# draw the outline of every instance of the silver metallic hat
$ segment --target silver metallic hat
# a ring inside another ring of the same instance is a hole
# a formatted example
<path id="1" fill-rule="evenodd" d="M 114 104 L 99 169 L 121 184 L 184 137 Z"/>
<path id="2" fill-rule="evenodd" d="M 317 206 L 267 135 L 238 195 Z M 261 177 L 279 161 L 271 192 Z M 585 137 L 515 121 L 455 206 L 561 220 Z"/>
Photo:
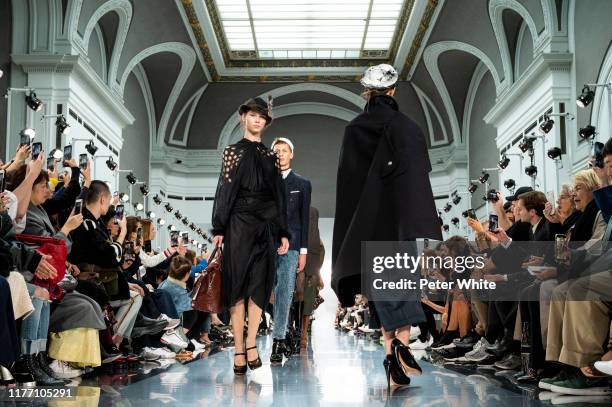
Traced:
<path id="1" fill-rule="evenodd" d="M 381 64 L 375 66 L 369 67 L 365 72 L 360 82 L 366 88 L 378 89 L 380 90 L 390 88 L 397 83 L 399 76 L 395 68 L 388 64 Z"/>

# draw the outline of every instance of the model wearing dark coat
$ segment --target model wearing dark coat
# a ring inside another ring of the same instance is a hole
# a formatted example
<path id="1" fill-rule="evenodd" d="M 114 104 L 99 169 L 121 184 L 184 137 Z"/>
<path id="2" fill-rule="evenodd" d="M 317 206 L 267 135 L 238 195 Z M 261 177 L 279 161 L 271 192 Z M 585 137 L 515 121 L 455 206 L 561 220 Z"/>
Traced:
<path id="1" fill-rule="evenodd" d="M 361 293 L 361 241 L 413 241 L 418 238 L 442 240 L 439 221 L 429 177 L 431 169 L 426 142 L 418 125 L 398 110 L 398 104 L 392 96 L 380 95 L 371 98 L 362 113 L 349 123 L 345 130 L 340 156 L 337 178 L 337 193 L 332 255 L 332 286 L 343 306 L 353 305 L 355 293 Z M 390 315 L 377 306 L 380 321 L 385 329 L 390 330 L 425 320 L 420 302 L 387 303 Z M 383 319 L 393 318 L 392 323 Z"/>
<path id="2" fill-rule="evenodd" d="M 241 300 L 250 297 L 260 308 L 264 309 L 269 300 L 273 287 L 275 272 L 275 256 L 282 237 L 288 238 L 285 191 L 280 168 L 276 154 L 261 143 L 244 138 L 237 143 L 229 146 L 224 151 L 222 168 L 215 197 L 212 221 L 214 236 L 224 236 L 224 255 L 222 265 L 222 302 L 225 307 L 231 307 Z"/>

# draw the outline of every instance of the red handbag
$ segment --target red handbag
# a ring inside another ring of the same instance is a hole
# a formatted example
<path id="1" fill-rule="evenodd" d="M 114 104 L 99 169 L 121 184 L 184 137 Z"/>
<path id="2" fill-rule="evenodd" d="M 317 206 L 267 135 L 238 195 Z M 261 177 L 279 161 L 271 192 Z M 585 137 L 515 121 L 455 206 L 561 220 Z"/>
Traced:
<path id="1" fill-rule="evenodd" d="M 17 239 L 26 245 L 34 249 L 42 255 L 46 255 L 51 256 L 50 264 L 56 269 L 57 273 L 55 278 L 43 280 L 35 276 L 30 283 L 48 290 L 52 300 L 61 300 L 65 292 L 57 284 L 64 278 L 66 271 L 67 248 L 64 240 L 51 237 L 46 237 L 23 234 L 17 234 Z"/>

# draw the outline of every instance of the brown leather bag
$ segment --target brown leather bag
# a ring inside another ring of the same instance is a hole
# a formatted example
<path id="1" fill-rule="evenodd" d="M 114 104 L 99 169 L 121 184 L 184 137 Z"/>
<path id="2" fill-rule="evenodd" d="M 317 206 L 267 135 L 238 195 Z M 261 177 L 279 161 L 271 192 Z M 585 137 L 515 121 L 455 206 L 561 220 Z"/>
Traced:
<path id="1" fill-rule="evenodd" d="M 222 311 L 221 296 L 221 267 L 223 256 L 221 247 L 214 249 L 210 257 L 206 269 L 196 278 L 192 292 L 192 305 L 193 309 L 210 313 L 218 313 Z"/>

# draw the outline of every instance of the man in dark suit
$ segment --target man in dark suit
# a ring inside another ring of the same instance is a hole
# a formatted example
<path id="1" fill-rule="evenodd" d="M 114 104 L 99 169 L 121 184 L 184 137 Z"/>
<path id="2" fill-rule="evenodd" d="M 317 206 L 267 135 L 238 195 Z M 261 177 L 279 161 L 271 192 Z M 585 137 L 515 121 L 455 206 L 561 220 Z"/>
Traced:
<path id="1" fill-rule="evenodd" d="M 311 182 L 294 172 L 291 167 L 294 151 L 293 143 L 289 139 L 283 138 L 278 138 L 273 141 L 271 147 L 278 155 L 285 185 L 287 209 L 287 221 L 290 238 L 290 245 L 289 250 L 285 255 L 277 256 L 277 269 L 274 290 L 274 315 L 273 346 L 270 360 L 273 364 L 282 362 L 283 353 L 288 349 L 285 340 L 289 314 L 292 303 L 292 299 L 295 288 L 296 272 L 300 272 L 305 268 L 307 254 L 309 227 L 309 212 L 311 197 Z"/>

